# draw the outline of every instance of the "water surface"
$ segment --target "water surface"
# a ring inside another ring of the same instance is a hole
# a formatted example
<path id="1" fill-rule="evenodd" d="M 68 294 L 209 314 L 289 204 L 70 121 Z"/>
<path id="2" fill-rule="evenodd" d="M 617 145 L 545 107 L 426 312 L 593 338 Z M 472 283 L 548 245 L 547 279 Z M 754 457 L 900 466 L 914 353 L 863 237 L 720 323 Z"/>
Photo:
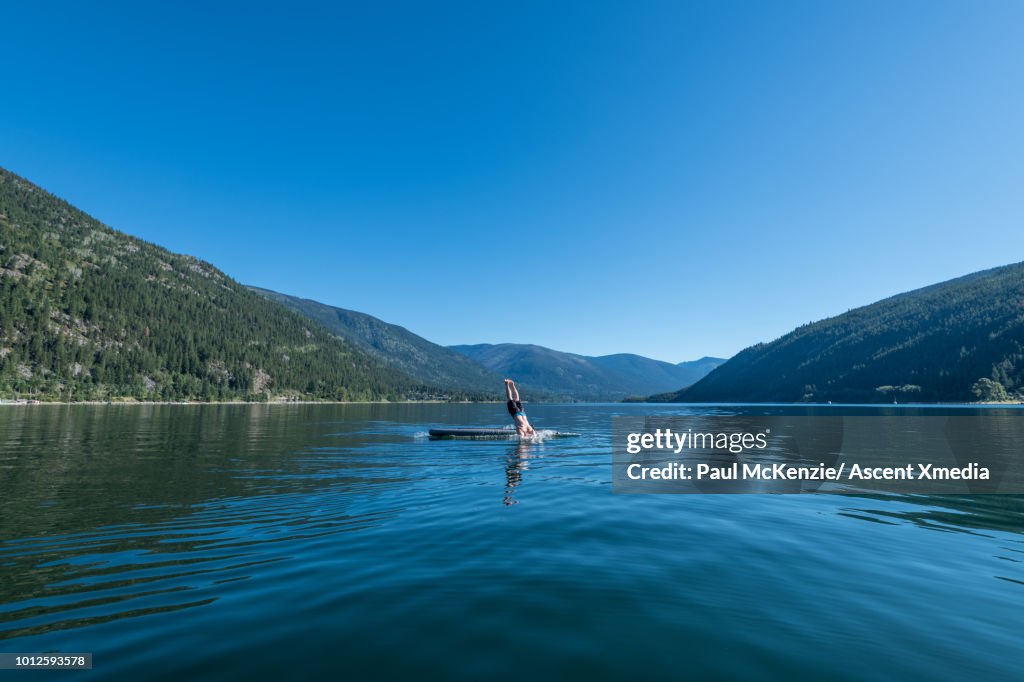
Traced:
<path id="1" fill-rule="evenodd" d="M 431 425 L 503 426 L 504 405 L 98 406 L 0 407 L 0 652 L 93 652 L 94 671 L 73 673 L 87 678 L 252 680 L 274 678 L 419 679 L 509 679 L 739 677 L 790 679 L 1016 679 L 1024 660 L 1024 500 L 1016 496 L 737 496 L 612 495 L 610 471 L 611 416 L 618 414 L 730 413 L 743 408 L 720 406 L 532 405 L 531 422 L 582 436 L 531 443 L 508 441 L 428 441 L 424 434 Z"/>

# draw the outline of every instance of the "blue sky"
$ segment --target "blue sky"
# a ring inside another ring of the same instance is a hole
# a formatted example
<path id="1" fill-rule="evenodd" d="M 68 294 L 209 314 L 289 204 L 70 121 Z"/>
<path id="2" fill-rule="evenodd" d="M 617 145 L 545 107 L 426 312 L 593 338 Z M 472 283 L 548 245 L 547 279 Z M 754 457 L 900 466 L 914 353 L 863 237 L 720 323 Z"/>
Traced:
<path id="1" fill-rule="evenodd" d="M 803 324 L 900 292 L 1024 257 L 1024 52 L 1020 39 L 1024 2 L 853 2 L 759 3 L 723 2 L 393 3 L 171 3 L 158 6 L 16 3 L 5 7 L 4 67 L 0 76 L 0 163 L 123 231 L 210 261 L 240 281 L 374 314 L 440 343 L 529 342 L 586 354 L 633 352 L 671 361 L 730 354 Z"/>

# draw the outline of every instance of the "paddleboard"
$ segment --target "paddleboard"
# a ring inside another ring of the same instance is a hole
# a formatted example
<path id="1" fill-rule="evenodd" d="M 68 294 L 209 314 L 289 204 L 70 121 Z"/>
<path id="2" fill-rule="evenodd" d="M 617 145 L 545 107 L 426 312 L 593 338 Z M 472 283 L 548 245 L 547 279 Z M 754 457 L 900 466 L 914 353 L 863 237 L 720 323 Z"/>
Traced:
<path id="1" fill-rule="evenodd" d="M 491 439 L 506 438 L 517 436 L 517 431 L 513 429 L 495 428 L 437 428 L 429 430 L 430 439 L 453 439 L 457 438 L 472 439 Z M 566 433 L 541 430 L 540 434 L 546 437 L 563 437 L 580 435 L 575 433 Z"/>

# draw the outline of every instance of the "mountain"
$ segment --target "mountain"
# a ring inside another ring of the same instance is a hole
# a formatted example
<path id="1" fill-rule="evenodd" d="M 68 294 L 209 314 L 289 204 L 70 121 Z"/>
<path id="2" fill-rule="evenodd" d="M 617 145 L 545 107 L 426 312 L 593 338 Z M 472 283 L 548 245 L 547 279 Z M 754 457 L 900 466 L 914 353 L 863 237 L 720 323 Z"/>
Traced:
<path id="1" fill-rule="evenodd" d="M 608 371 L 623 375 L 635 382 L 659 386 L 672 385 L 677 387 L 681 385 L 689 385 L 698 381 L 715 368 L 724 363 L 725 359 L 704 356 L 698 360 L 681 362 L 675 365 L 633 354 L 614 354 L 587 358 L 594 364 Z M 633 392 L 632 395 L 637 395 L 643 392 Z"/>
<path id="2" fill-rule="evenodd" d="M 329 331 L 378 359 L 426 384 L 438 386 L 445 389 L 467 391 L 496 395 L 503 390 L 502 377 L 460 353 L 446 347 L 435 344 L 401 327 L 360 312 L 353 311 L 256 287 L 248 288 L 267 299 L 277 302 L 320 324 Z"/>
<path id="3" fill-rule="evenodd" d="M 451 345 L 452 349 L 501 374 L 512 378 L 526 386 L 547 392 L 554 396 L 578 400 L 620 400 L 629 396 L 644 395 L 677 388 L 698 380 L 711 369 L 724 361 L 712 358 L 677 365 L 630 354 L 620 354 L 592 357 L 557 351 L 536 345 L 516 344 Z"/>
<path id="4" fill-rule="evenodd" d="M 667 397 L 678 402 L 759 402 L 828 401 L 843 402 L 964 401 L 1005 398 L 1008 392 L 1024 391 L 1024 262 L 975 273 L 886 299 L 841 315 L 803 326 L 770 343 L 762 343 L 746 349 L 695 384 Z"/>
<path id="5" fill-rule="evenodd" d="M 206 262 L 169 251 L 110 228 L 17 175 L 0 168 L 0 397 L 29 396 L 46 399 L 78 400 L 123 397 L 152 400 L 265 398 L 274 397 L 356 400 L 423 396 L 431 390 L 299 315 L 246 289 Z"/>
<path id="6" fill-rule="evenodd" d="M 680 362 L 677 366 L 683 368 L 692 373 L 692 379 L 689 383 L 695 383 L 719 366 L 727 362 L 727 359 L 709 356 L 705 356 L 697 360 Z"/>

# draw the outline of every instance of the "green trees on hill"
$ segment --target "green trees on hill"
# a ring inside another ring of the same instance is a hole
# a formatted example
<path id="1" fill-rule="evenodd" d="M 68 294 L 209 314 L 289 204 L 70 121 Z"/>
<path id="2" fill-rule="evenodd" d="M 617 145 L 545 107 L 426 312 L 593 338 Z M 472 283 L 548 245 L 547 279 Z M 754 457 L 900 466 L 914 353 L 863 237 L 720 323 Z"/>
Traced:
<path id="1" fill-rule="evenodd" d="M 23 397 L 74 400 L 132 397 L 145 400 L 294 398 L 356 400 L 431 397 L 437 392 L 384 365 L 308 320 L 247 290 L 202 260 L 176 254 L 111 229 L 14 174 L 0 168 L 0 398 Z"/>

